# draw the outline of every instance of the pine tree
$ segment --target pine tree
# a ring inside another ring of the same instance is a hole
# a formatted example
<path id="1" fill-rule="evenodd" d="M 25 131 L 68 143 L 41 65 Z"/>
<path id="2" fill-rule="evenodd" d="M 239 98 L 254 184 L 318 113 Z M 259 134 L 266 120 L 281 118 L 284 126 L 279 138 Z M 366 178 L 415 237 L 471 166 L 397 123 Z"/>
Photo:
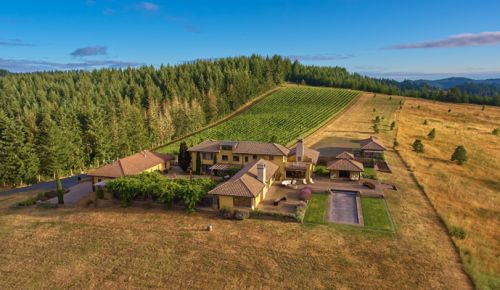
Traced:
<path id="1" fill-rule="evenodd" d="M 451 161 L 457 161 L 458 166 L 459 165 L 463 165 L 468 159 L 466 150 L 463 145 L 458 145 L 460 146 L 457 146 L 451 157 Z"/>
<path id="2" fill-rule="evenodd" d="M 178 161 L 179 165 L 183 171 L 187 171 L 189 167 L 191 164 L 191 157 L 190 152 L 187 151 L 188 149 L 187 143 L 183 141 L 180 144 L 178 156 Z"/>
<path id="3" fill-rule="evenodd" d="M 20 124 L 9 118 L 7 115 L 0 111 L 0 165 L 0 182 L 14 186 L 21 185 L 25 182 L 31 182 L 35 180 L 38 169 L 38 160 L 31 144 L 27 142 L 24 131 Z"/>
<path id="4" fill-rule="evenodd" d="M 436 132 L 435 128 L 433 128 L 428 134 L 428 136 L 427 134 L 429 140 L 433 140 L 435 138 Z"/>
<path id="5" fill-rule="evenodd" d="M 421 141 L 420 139 L 416 139 L 412 145 L 413 150 L 417 153 L 423 153 L 424 151 L 424 145 Z"/>

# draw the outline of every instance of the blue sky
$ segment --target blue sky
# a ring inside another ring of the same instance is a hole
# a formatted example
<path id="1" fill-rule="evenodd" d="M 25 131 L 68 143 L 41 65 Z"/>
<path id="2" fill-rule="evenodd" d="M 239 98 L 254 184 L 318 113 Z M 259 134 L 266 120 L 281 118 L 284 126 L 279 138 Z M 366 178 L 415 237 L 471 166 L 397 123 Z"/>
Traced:
<path id="1" fill-rule="evenodd" d="M 400 79 L 435 78 L 454 76 L 466 76 L 476 78 L 500 77 L 500 1 L 399 0 L 275 1 L 186 1 L 83 0 L 49 1 L 0 0 L 0 67 L 14 71 L 26 71 L 60 69 L 90 69 L 100 67 L 117 67 L 146 64 L 176 64 L 193 59 L 256 54 L 267 55 L 278 54 L 295 58 L 306 64 L 341 66 L 367 75 Z"/>

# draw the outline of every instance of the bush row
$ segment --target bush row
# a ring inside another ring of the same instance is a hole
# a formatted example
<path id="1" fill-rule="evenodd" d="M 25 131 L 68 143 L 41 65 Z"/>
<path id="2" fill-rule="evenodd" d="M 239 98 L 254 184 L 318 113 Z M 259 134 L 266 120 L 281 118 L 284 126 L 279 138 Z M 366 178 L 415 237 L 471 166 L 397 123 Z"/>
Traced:
<path id="1" fill-rule="evenodd" d="M 204 197 L 211 189 L 215 187 L 215 182 L 208 178 L 182 179 L 169 179 L 156 172 L 151 173 L 143 173 L 139 175 L 120 178 L 109 181 L 106 185 L 105 190 L 111 192 L 115 197 L 119 198 L 123 207 L 129 206 L 134 199 L 148 199 L 157 200 L 164 203 L 171 204 L 175 201 L 182 201 L 187 212 L 194 211 L 196 203 Z"/>

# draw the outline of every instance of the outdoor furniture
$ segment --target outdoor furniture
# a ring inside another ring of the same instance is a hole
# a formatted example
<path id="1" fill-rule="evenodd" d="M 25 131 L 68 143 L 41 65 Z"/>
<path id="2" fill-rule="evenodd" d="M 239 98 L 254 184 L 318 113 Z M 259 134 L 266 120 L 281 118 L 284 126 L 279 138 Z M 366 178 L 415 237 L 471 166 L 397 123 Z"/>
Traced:
<path id="1" fill-rule="evenodd" d="M 278 206 L 281 201 L 285 201 L 287 200 L 286 196 L 283 196 L 283 197 L 275 199 L 273 202 L 274 207 L 275 206 Z"/>
<path id="2" fill-rule="evenodd" d="M 295 185 L 296 184 L 296 180 L 292 180 L 292 183 L 290 184 Z"/>
<path id="3" fill-rule="evenodd" d="M 302 179 L 302 182 L 305 186 L 307 183 L 306 179 Z"/>
<path id="4" fill-rule="evenodd" d="M 290 180 L 283 180 L 281 183 L 281 185 L 285 186 L 285 187 L 291 184 L 292 181 Z"/>
<path id="5" fill-rule="evenodd" d="M 310 180 L 310 184 L 314 184 L 314 182 L 312 178 Z"/>

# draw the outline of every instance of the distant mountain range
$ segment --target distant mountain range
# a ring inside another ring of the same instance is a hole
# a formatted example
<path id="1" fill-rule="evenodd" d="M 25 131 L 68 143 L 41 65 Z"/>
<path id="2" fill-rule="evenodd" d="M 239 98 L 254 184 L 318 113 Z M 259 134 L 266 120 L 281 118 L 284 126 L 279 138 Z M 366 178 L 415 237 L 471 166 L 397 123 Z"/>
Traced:
<path id="1" fill-rule="evenodd" d="M 492 85 L 500 88 L 500 78 L 494 79 L 475 80 L 473 79 L 461 77 L 452 77 L 443 79 L 435 80 L 416 80 L 412 82 L 419 84 L 426 84 L 431 87 L 442 89 L 448 89 L 465 85 L 465 84 L 488 85 Z"/>

